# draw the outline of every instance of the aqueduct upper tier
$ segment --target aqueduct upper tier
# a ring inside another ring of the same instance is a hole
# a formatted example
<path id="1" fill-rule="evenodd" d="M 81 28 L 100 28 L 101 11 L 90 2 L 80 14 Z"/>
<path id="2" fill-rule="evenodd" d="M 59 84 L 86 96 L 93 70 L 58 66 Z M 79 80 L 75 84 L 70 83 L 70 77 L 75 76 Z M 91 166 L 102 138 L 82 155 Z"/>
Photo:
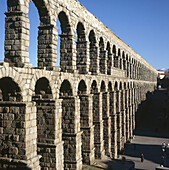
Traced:
<path id="1" fill-rule="evenodd" d="M 5 14 L 5 57 L 4 61 L 0 66 L 0 168 L 13 168 L 50 169 L 82 169 L 82 164 L 92 164 L 96 158 L 101 160 L 105 155 L 116 158 L 118 153 L 124 148 L 124 143 L 132 139 L 134 128 L 135 130 L 135 116 L 141 104 L 146 100 L 148 93 L 152 93 L 156 88 L 157 82 L 157 71 L 94 16 L 90 13 L 76 0 L 32 0 L 39 11 L 40 24 L 38 28 L 38 67 L 33 68 L 29 62 L 29 30 L 30 26 L 28 17 L 29 5 L 30 0 L 7 0 L 8 11 Z M 60 68 L 56 68 L 57 54 L 57 44 L 58 36 L 60 36 Z M 58 35 L 56 24 L 57 18 L 60 21 L 62 34 Z"/>

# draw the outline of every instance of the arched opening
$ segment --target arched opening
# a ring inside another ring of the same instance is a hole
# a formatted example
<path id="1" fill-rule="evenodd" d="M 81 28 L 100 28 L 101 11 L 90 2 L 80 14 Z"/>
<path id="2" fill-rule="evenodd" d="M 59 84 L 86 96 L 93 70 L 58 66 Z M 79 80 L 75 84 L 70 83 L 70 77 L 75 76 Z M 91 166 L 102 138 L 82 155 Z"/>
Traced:
<path id="1" fill-rule="evenodd" d="M 51 153 L 50 151 L 51 149 L 50 144 L 54 144 L 55 138 L 55 121 L 56 117 L 55 112 L 55 100 L 51 100 L 53 99 L 51 88 L 48 79 L 45 78 L 45 77 L 41 77 L 43 78 L 38 79 L 35 86 L 35 92 L 33 97 L 32 98 L 33 101 L 36 102 L 37 118 L 37 147 L 38 155 L 41 155 L 42 157 L 40 160 L 40 165 L 42 169 L 44 169 L 48 167 L 50 163 L 50 167 L 52 167 L 52 160 L 56 159 L 55 153 Z M 53 148 L 54 151 L 57 148 Z M 48 158 L 49 161 L 48 162 L 46 158 Z"/>
<path id="2" fill-rule="evenodd" d="M 110 43 L 108 41 L 106 49 L 107 51 L 107 74 L 110 75 L 111 75 L 111 70 L 112 72 L 111 68 L 112 70 L 112 55 L 110 47 Z"/>
<path id="3" fill-rule="evenodd" d="M 37 67 L 38 53 L 38 39 L 37 41 L 38 33 L 38 26 L 40 26 L 40 22 L 38 10 L 33 1 L 29 2 L 29 11 L 28 16 L 30 25 L 29 36 L 30 37 L 29 40 L 29 49 L 28 51 L 29 53 L 30 65 L 31 63 L 33 67 Z"/>
<path id="4" fill-rule="evenodd" d="M 9 77 L 5 77 L 5 78 L 0 79 L 0 101 L 7 101 L 14 102 L 18 102 L 22 101 L 21 91 L 17 84 L 10 78 Z"/>
<path id="5" fill-rule="evenodd" d="M 112 92 L 112 83 L 110 81 L 108 84 L 108 92 Z"/>
<path id="6" fill-rule="evenodd" d="M 129 64 L 129 57 L 127 53 L 126 55 L 126 68 L 127 66 L 126 70 L 127 70 L 126 76 L 129 77 L 129 73 L 130 69 Z"/>
<path id="7" fill-rule="evenodd" d="M 125 92 L 123 88 L 122 82 L 120 82 L 120 100 L 121 104 L 120 102 L 121 111 L 120 109 L 121 115 L 121 120 L 122 118 L 121 122 L 122 136 L 122 147 L 121 145 L 122 148 L 120 149 L 124 149 L 124 144 L 126 141 L 126 117 L 125 113 L 126 115 L 125 108 L 125 100 L 124 102 L 125 98 L 125 95 L 124 97 L 125 93 Z"/>
<path id="8" fill-rule="evenodd" d="M 73 58 L 74 56 L 72 54 L 75 49 L 72 48 L 74 48 L 75 38 L 72 34 L 71 36 L 71 29 L 68 18 L 65 12 L 61 11 L 58 16 L 57 26 L 61 25 L 60 26 L 58 30 L 60 32 L 61 29 L 61 33 L 58 38 L 57 50 L 57 64 L 58 66 L 60 61 L 60 66 L 62 71 L 63 71 L 73 72 L 73 65 L 76 63 L 73 63 Z M 59 42 L 60 39 L 60 44 Z"/>
<path id="9" fill-rule="evenodd" d="M 61 86 L 60 91 L 60 98 L 64 97 L 68 97 L 73 95 L 71 85 L 69 81 L 68 80 L 64 80 Z"/>
<path id="10" fill-rule="evenodd" d="M 0 141 L 1 145 L 0 149 L 1 165 L 1 169 L 7 168 L 8 169 L 17 169 L 18 165 L 19 165 L 16 160 L 15 164 L 13 164 L 8 160 L 11 159 L 19 160 L 20 157 L 27 157 L 26 152 L 25 139 L 25 137 L 29 143 L 30 141 L 26 137 L 26 133 L 25 124 L 26 126 L 25 118 L 27 113 L 26 109 L 26 105 L 27 104 L 22 101 L 21 90 L 17 83 L 11 78 L 9 77 L 5 77 L 0 79 L 0 111 L 1 109 L 0 118 L 1 139 Z M 26 169 L 26 166 L 21 168 Z"/>
<path id="11" fill-rule="evenodd" d="M 52 95 L 51 88 L 49 82 L 46 78 L 41 78 L 36 82 L 35 89 L 35 96 L 40 98 L 43 99 L 47 98 L 48 99 L 52 99 Z"/>
<path id="12" fill-rule="evenodd" d="M 101 83 L 101 92 L 105 92 L 106 88 L 105 86 L 105 82 L 103 80 Z"/>
<path id="13" fill-rule="evenodd" d="M 109 97 L 107 92 L 106 91 L 106 86 L 104 81 L 102 81 L 101 84 L 101 90 L 100 90 L 102 93 L 102 114 L 104 122 L 103 123 L 103 132 L 104 136 L 103 134 L 104 144 L 105 153 L 107 156 L 111 156 L 111 122 L 109 114 L 109 101 L 108 97 Z"/>
<path id="14" fill-rule="evenodd" d="M 78 93 L 80 101 L 80 128 L 82 132 L 83 130 L 82 139 L 82 160 L 84 164 L 89 164 L 93 163 L 94 159 L 94 139 L 91 137 L 94 135 L 93 128 L 93 122 L 92 113 L 90 109 L 91 103 L 90 105 L 90 100 L 91 100 L 90 96 L 86 94 L 87 92 L 87 88 L 86 84 L 84 80 L 81 80 L 78 86 Z"/>
<path id="15" fill-rule="evenodd" d="M 81 80 L 78 87 L 78 95 L 81 95 L 86 94 L 87 89 L 86 82 L 85 84 L 84 80 Z"/>
<path id="16" fill-rule="evenodd" d="M 116 116 L 117 120 L 116 118 L 117 132 L 117 145 L 118 153 L 120 152 L 121 148 L 121 117 L 120 113 L 121 115 L 120 110 L 121 112 L 120 108 L 121 110 L 120 103 L 121 105 L 120 97 L 120 93 L 119 88 L 120 90 L 120 84 L 118 89 L 118 84 L 119 83 L 115 82 L 114 91 L 115 89 L 116 97 Z"/>
<path id="17" fill-rule="evenodd" d="M 101 36 L 99 43 L 99 69 L 101 74 L 105 74 L 105 62 L 106 56 L 105 58 L 106 52 L 104 49 L 104 44 L 103 39 Z"/>
<path id="18" fill-rule="evenodd" d="M 122 69 L 122 64 L 121 51 L 122 50 L 118 49 L 118 57 L 119 67 L 118 68 Z"/>
<path id="19" fill-rule="evenodd" d="M 113 57 L 114 63 L 114 67 L 118 68 L 118 58 L 116 50 L 116 46 L 114 44 L 113 47 Z"/>
<path id="20" fill-rule="evenodd" d="M 102 115 L 100 115 L 100 109 L 101 105 L 100 100 L 100 96 L 98 92 L 98 89 L 96 81 L 95 80 L 92 82 L 91 89 L 91 94 L 93 94 L 92 101 L 93 101 L 93 105 L 92 109 L 93 113 L 93 124 L 95 125 L 94 130 L 94 140 L 95 154 L 95 158 L 101 159 L 104 154 L 104 149 L 103 145 L 104 147 L 103 138 L 103 129 L 101 127 L 103 126 Z"/>
<path id="21" fill-rule="evenodd" d="M 46 57 L 49 53 L 49 42 L 51 42 L 52 41 L 47 41 L 47 38 L 44 39 L 46 28 L 48 31 L 49 27 L 49 17 L 47 8 L 45 2 L 42 0 L 38 1 L 38 3 L 34 0 L 30 2 L 31 1 L 27 1 L 23 2 L 26 4 L 20 4 L 19 0 L 13 1 L 14 0 L 9 0 L 7 1 L 8 7 L 8 13 L 6 13 L 6 31 L 5 35 L 6 35 L 5 41 L 7 41 L 7 42 L 12 40 L 12 48 L 8 48 L 8 43 L 5 43 L 5 61 L 10 63 L 11 66 L 23 67 L 25 65 L 29 66 L 31 60 L 31 62 L 32 66 L 37 66 L 37 43 L 38 45 L 38 63 L 38 67 L 44 67 L 45 64 L 50 65 L 45 63 Z M 18 29 L 19 31 L 19 36 L 10 36 L 8 35 L 18 34 Z M 16 18 L 16 12 L 21 12 L 20 15 L 19 14 Z M 45 29 L 44 25 L 48 25 L 47 29 L 46 27 Z M 11 50 L 15 49 L 16 51 L 15 53 Z M 38 43 L 37 42 L 37 34 L 38 36 Z M 37 28 L 37 27 L 39 28 L 39 33 Z M 20 23 L 21 24 L 16 24 L 16 23 Z M 39 21 L 41 21 L 41 25 L 40 23 Z M 29 25 L 30 23 L 30 27 L 29 29 Z M 10 25 L 14 25 L 14 27 L 12 26 Z M 28 13 L 26 12 L 29 11 Z"/>
<path id="22" fill-rule="evenodd" d="M 64 147 L 64 168 L 67 169 L 65 168 L 69 169 L 70 166 L 74 167 L 76 169 L 78 166 L 81 167 L 82 156 L 81 151 L 81 142 L 80 123 L 80 114 L 79 110 L 80 106 L 79 100 L 77 100 L 74 96 L 73 98 L 73 93 L 71 85 L 69 81 L 68 80 L 64 80 L 61 85 L 60 90 L 60 99 L 62 99 L 62 139 L 64 143 L 63 145 Z"/>
<path id="23" fill-rule="evenodd" d="M 87 43 L 85 35 L 85 29 L 82 23 L 80 21 L 77 26 L 77 36 L 76 49 L 77 53 L 76 57 L 76 61 L 77 71 L 78 69 L 79 73 L 83 73 L 83 74 L 87 72 L 87 56 L 86 58 L 87 54 Z"/>
<path id="24" fill-rule="evenodd" d="M 114 89 L 116 92 L 118 89 L 118 84 L 119 83 L 115 82 Z"/>
<path id="25" fill-rule="evenodd" d="M 123 70 L 126 70 L 126 60 L 124 51 L 123 51 L 122 55 L 122 59 L 123 63 L 122 61 L 123 65 Z"/>
<path id="26" fill-rule="evenodd" d="M 98 69 L 97 57 L 98 55 L 96 44 L 96 40 L 94 31 L 92 30 L 91 29 L 89 36 L 89 41 L 90 45 L 89 49 L 90 61 L 90 65 L 89 70 L 91 73 L 92 74 L 96 74 Z"/>
<path id="27" fill-rule="evenodd" d="M 120 84 L 119 89 L 122 90 L 122 82 L 120 82 Z"/>

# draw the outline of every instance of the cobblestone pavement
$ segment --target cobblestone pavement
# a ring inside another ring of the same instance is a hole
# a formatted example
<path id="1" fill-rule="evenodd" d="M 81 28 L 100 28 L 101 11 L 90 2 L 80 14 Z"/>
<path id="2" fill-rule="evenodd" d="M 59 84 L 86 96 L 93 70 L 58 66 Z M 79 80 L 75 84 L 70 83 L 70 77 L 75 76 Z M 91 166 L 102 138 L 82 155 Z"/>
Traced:
<path id="1" fill-rule="evenodd" d="M 156 166 L 160 166 L 162 153 L 161 148 L 163 142 L 168 143 L 169 143 L 168 120 L 167 102 L 167 98 L 166 91 L 163 89 L 160 90 L 155 92 L 155 93 L 152 97 L 152 99 L 149 106 L 143 114 L 144 119 L 143 120 L 143 121 L 137 129 L 135 133 L 136 134 L 134 139 L 133 139 L 131 143 L 127 144 L 126 143 L 125 156 L 126 158 L 131 160 L 135 162 L 135 169 L 140 170 L 154 170 Z M 164 162 L 165 166 L 169 167 L 169 157 L 168 159 L 165 153 L 164 156 Z M 142 152 L 144 155 L 144 160 L 145 161 L 141 162 L 141 156 Z"/>

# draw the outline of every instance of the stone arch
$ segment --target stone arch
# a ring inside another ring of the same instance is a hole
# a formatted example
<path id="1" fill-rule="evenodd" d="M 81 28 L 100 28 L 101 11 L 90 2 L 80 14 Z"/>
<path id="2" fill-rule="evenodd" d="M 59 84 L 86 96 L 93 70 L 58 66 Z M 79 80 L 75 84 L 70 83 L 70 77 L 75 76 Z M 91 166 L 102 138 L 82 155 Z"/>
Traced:
<path id="1" fill-rule="evenodd" d="M 40 20 L 40 26 L 38 26 L 38 56 L 38 68 L 42 68 L 47 67 L 45 68 L 49 70 L 53 69 L 54 66 L 55 68 L 57 57 L 57 52 L 55 46 L 57 43 L 57 39 L 56 41 L 57 34 L 56 27 L 52 20 L 53 15 L 49 14 L 51 13 L 50 9 L 50 5 L 47 0 L 42 0 L 38 1 L 34 0 L 29 0 L 29 2 L 32 1 L 37 9 L 38 11 L 39 16 Z M 45 40 L 44 38 L 45 36 Z"/>
<path id="2" fill-rule="evenodd" d="M 110 43 L 108 40 L 106 49 L 107 51 L 107 74 L 110 75 L 111 75 L 112 63 L 112 55 L 111 50 Z"/>
<path id="3" fill-rule="evenodd" d="M 21 90 L 18 84 L 14 79 L 8 76 L 7 76 L 0 78 L 0 107 L 1 113 L 0 124 L 0 128 L 3 129 L 3 133 L 1 133 L 1 139 L 0 158 L 20 160 L 19 159 L 21 156 L 26 157 L 25 160 L 26 162 L 28 156 L 27 151 L 28 147 L 24 144 L 27 142 L 32 146 L 32 153 L 35 153 L 34 156 L 35 159 L 37 155 L 36 152 L 36 139 L 36 115 L 34 112 L 34 106 L 32 103 L 28 102 L 24 102 L 23 97 L 21 94 Z M 15 165 L 9 161 L 5 162 L 2 163 L 2 159 L 1 160 L 1 168 L 13 169 L 18 169 L 19 165 L 21 165 L 21 164 L 16 161 Z M 28 130 L 32 129 L 33 135 L 31 135 L 31 139 L 29 138 L 30 132 L 28 135 Z M 31 116 L 31 122 L 34 122 L 33 126 L 31 123 L 28 128 L 28 120 L 30 124 L 30 119 Z M 26 165 L 22 165 L 23 169 L 27 169 Z M 40 165 L 38 164 L 39 159 L 37 162 L 37 168 Z M 33 162 L 31 158 L 30 157 L 30 162 Z M 31 166 L 28 162 L 27 166 Z M 9 70 L 7 72 L 11 70 L 9 68 Z"/>
<path id="4" fill-rule="evenodd" d="M 122 90 L 123 89 L 122 82 L 120 82 L 119 89 L 120 90 Z"/>
<path id="5" fill-rule="evenodd" d="M 6 25 L 8 25 L 6 31 L 6 36 L 5 41 L 10 41 L 10 40 L 14 41 L 13 46 L 13 48 L 11 49 L 7 48 L 5 48 L 5 61 L 9 63 L 13 66 L 22 67 L 25 65 L 29 65 L 29 55 L 28 51 L 29 45 L 29 34 L 27 33 L 29 30 L 29 23 L 27 23 L 27 21 L 29 22 L 28 18 L 29 4 L 29 0 L 20 0 L 12 1 L 14 0 L 9 0 L 7 1 L 8 9 L 8 13 L 6 13 Z M 49 8 L 45 0 L 41 0 L 37 2 L 38 1 L 33 0 L 34 3 L 38 11 L 40 17 L 41 25 L 50 24 L 50 17 L 48 8 Z M 21 36 L 15 36 L 14 38 L 8 35 L 16 31 L 17 30 L 21 30 Z M 11 53 L 12 49 L 15 49 L 16 49 L 17 53 Z M 38 48 L 42 48 L 41 44 L 38 40 L 39 44 Z M 10 27 L 12 23 L 16 25 L 14 26 L 16 27 Z M 19 22 L 22 24 L 15 24 L 17 22 Z M 24 40 L 23 42 L 23 38 L 24 36 Z M 17 11 L 17 13 L 14 12 Z M 17 43 L 14 42 L 17 41 Z M 39 29 L 41 28 L 40 26 Z M 38 38 L 39 40 L 39 35 Z M 24 46 L 25 48 L 22 47 Z M 39 53 L 40 49 L 38 52 Z"/>
<path id="6" fill-rule="evenodd" d="M 99 69 L 101 74 L 105 74 L 105 70 L 106 72 L 105 68 L 105 64 L 106 56 L 105 57 L 106 53 L 104 52 L 106 52 L 104 48 L 105 48 L 103 37 L 100 37 L 99 44 Z"/>
<path id="7" fill-rule="evenodd" d="M 92 138 L 90 137 L 94 135 L 94 132 L 91 130 L 94 128 L 90 127 L 93 125 L 93 117 L 92 113 L 90 109 L 90 102 L 91 98 L 88 94 L 87 96 L 87 88 L 86 84 L 84 80 L 82 80 L 79 82 L 78 89 L 78 93 L 80 101 L 80 128 L 82 132 L 83 130 L 82 139 L 82 153 L 83 163 L 87 164 L 91 164 L 94 160 L 94 138 L 90 139 Z"/>
<path id="8" fill-rule="evenodd" d="M 109 80 L 108 87 L 108 92 L 112 92 L 112 84 Z"/>
<path id="9" fill-rule="evenodd" d="M 123 50 L 122 57 L 122 64 L 123 70 L 126 70 L 126 59 L 125 52 Z"/>
<path id="10" fill-rule="evenodd" d="M 130 89 L 130 82 L 128 82 L 127 88 Z"/>
<path id="11" fill-rule="evenodd" d="M 118 56 L 119 64 L 119 68 L 122 69 L 122 61 L 121 50 L 122 49 L 118 48 Z"/>
<path id="12" fill-rule="evenodd" d="M 129 77 L 130 66 L 129 63 L 129 57 L 127 53 L 126 56 L 126 67 L 127 73 L 127 77 Z"/>
<path id="13" fill-rule="evenodd" d="M 59 92 L 57 92 L 53 82 L 52 78 L 50 74 L 47 73 L 49 72 L 43 72 L 43 74 L 39 72 L 38 72 L 35 74 L 34 75 L 31 79 L 31 81 L 29 85 L 30 93 L 29 95 L 32 96 L 35 94 L 35 89 L 36 83 L 39 79 L 44 78 L 48 80 L 50 88 L 51 88 L 51 92 L 53 97 L 53 99 L 55 99 Z"/>
<path id="14" fill-rule="evenodd" d="M 78 89 L 78 95 L 86 94 L 87 92 L 87 88 L 86 84 L 84 80 L 82 80 L 79 82 Z"/>
<path id="15" fill-rule="evenodd" d="M 68 17 L 64 11 L 60 11 L 62 12 L 59 12 L 58 16 L 61 26 L 62 34 L 66 35 L 71 33 L 71 29 L 69 19 L 68 21 Z"/>
<path id="16" fill-rule="evenodd" d="M 114 90 L 116 91 L 119 89 L 118 86 L 117 80 L 114 85 Z"/>
<path id="17" fill-rule="evenodd" d="M 0 71 L 1 69 L 0 74 L 0 79 L 4 77 L 10 77 L 14 82 L 18 82 L 16 83 L 18 84 L 21 91 L 21 94 L 23 98 L 23 101 L 25 101 L 25 94 L 27 95 L 25 90 L 25 86 L 26 82 L 22 79 L 22 75 L 21 77 L 20 75 L 16 70 L 11 67 L 9 68 L 1 68 Z"/>
<path id="18" fill-rule="evenodd" d="M 94 79 L 91 86 L 91 93 L 93 94 L 92 98 L 93 108 L 92 106 L 93 118 L 93 124 L 95 125 L 94 130 L 94 141 L 95 153 L 95 157 L 99 159 L 100 158 L 104 155 L 103 140 L 100 139 L 103 139 L 103 128 L 100 127 L 103 127 L 102 116 L 100 112 L 100 108 L 102 103 L 101 102 L 101 97 L 99 93 L 98 92 L 98 88 L 97 83 Z"/>
<path id="19" fill-rule="evenodd" d="M 79 72 L 80 73 L 87 73 L 88 70 L 87 65 L 88 58 L 87 57 L 87 43 L 85 34 L 85 30 L 84 26 L 80 21 L 77 25 L 77 35 L 76 50 L 77 54 L 76 52 L 76 65 L 77 69 Z"/>
<path id="20" fill-rule="evenodd" d="M 80 165 L 79 166 L 82 164 L 81 151 L 81 142 L 80 123 L 80 114 L 79 110 L 80 106 L 79 99 L 75 97 L 73 97 L 72 87 L 70 83 L 66 78 L 62 83 L 60 89 L 60 99 L 62 99 L 62 139 L 64 143 L 63 145 L 64 147 L 64 165 L 65 169 L 67 167 L 74 166 L 74 162 L 78 162 L 76 163 Z M 80 161 L 79 159 L 80 157 Z"/>
<path id="21" fill-rule="evenodd" d="M 91 93 L 97 93 L 98 91 L 97 83 L 96 80 L 93 80 L 92 84 L 91 85 Z"/>
<path id="22" fill-rule="evenodd" d="M 107 156 L 111 156 L 111 148 L 110 150 L 111 143 L 110 126 L 109 108 L 110 110 L 109 105 L 109 98 L 108 98 L 109 96 L 106 90 L 106 86 L 104 81 L 102 81 L 101 84 L 101 89 L 100 89 L 102 97 L 102 114 L 104 122 L 103 123 L 103 133 L 104 145 L 105 153 Z"/>
<path id="23" fill-rule="evenodd" d="M 106 90 L 106 86 L 104 81 L 101 82 L 101 87 L 100 91 L 103 92 L 107 91 Z"/>
<path id="24" fill-rule="evenodd" d="M 0 79 L 0 101 L 6 101 L 17 102 L 21 102 L 22 100 L 21 90 L 19 86 L 12 78 L 8 77 L 4 77 Z"/>
<path id="25" fill-rule="evenodd" d="M 113 52 L 112 50 L 113 54 L 114 66 L 115 67 L 117 68 L 118 66 L 118 62 L 117 58 L 118 60 L 117 54 L 116 45 L 113 45 Z"/>
<path id="26" fill-rule="evenodd" d="M 124 88 L 126 91 L 127 87 L 126 82 L 124 82 Z"/>
<path id="27" fill-rule="evenodd" d="M 113 45 L 113 51 L 112 51 L 115 56 L 116 56 L 116 45 Z"/>
<path id="28" fill-rule="evenodd" d="M 98 47 L 96 45 L 96 39 L 95 34 L 93 30 L 91 30 L 89 34 L 89 49 L 90 63 L 89 70 L 92 74 L 96 74 L 98 69 L 98 61 L 97 63 L 98 53 L 97 49 Z"/>
<path id="29" fill-rule="evenodd" d="M 73 94 L 71 85 L 69 81 L 68 80 L 64 80 L 61 85 L 60 89 L 60 93 L 59 96 L 60 94 L 60 98 L 65 97 L 72 96 Z"/>
<path id="30" fill-rule="evenodd" d="M 118 56 L 121 57 L 121 50 L 122 49 L 118 48 Z"/>
<path id="31" fill-rule="evenodd" d="M 43 77 L 39 79 L 38 79 L 35 86 L 35 94 L 37 95 L 41 95 L 41 98 L 45 98 L 52 99 L 53 97 L 49 81 L 47 78 Z"/>
<path id="32" fill-rule="evenodd" d="M 70 22 L 69 17 L 63 10 L 59 12 L 58 17 L 58 18 L 60 22 L 61 31 L 62 31 L 60 35 L 60 65 L 61 71 L 65 72 L 69 72 L 73 73 L 76 68 L 76 55 L 74 54 L 75 46 L 75 34 L 74 36 L 71 24 L 71 20 Z M 68 51 L 70 52 L 67 52 Z"/>
<path id="33" fill-rule="evenodd" d="M 35 93 L 33 97 L 32 95 L 32 101 L 36 102 L 36 104 L 37 110 L 36 108 L 37 114 L 37 144 L 38 150 L 37 148 L 38 154 L 42 156 L 42 159 L 40 159 L 40 166 L 43 168 L 47 168 L 48 164 L 48 163 L 45 158 L 46 158 L 47 156 L 51 163 L 53 159 L 57 159 L 55 158 L 55 154 L 51 154 L 50 151 L 50 147 L 49 143 L 50 143 L 55 140 L 55 127 L 55 121 L 56 117 L 55 112 L 56 107 L 55 106 L 55 100 L 52 100 L 53 98 L 52 92 L 49 81 L 46 77 L 41 77 L 36 81 L 35 88 Z"/>

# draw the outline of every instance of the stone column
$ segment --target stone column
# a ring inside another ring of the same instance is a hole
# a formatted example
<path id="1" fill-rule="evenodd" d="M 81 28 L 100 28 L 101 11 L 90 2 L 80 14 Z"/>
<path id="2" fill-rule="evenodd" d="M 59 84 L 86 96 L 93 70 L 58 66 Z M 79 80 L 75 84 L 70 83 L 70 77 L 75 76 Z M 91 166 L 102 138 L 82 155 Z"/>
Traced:
<path id="1" fill-rule="evenodd" d="M 34 100 L 36 102 L 37 112 L 37 131 L 38 135 L 37 137 L 38 155 L 41 155 L 42 157 L 40 160 L 40 165 L 42 169 L 44 169 L 50 167 L 56 170 L 59 166 L 61 170 L 62 168 L 63 170 L 63 151 L 62 132 L 61 124 L 62 111 L 61 107 L 62 101 L 61 99 L 54 100 L 44 99 L 38 99 L 35 95 Z"/>
<path id="2" fill-rule="evenodd" d="M 128 102 L 129 99 L 128 90 L 125 90 L 125 101 L 126 115 L 126 141 L 128 141 L 130 136 L 129 133 L 130 135 L 129 128 L 129 109 L 128 104 L 129 106 L 129 100 Z"/>
<path id="3" fill-rule="evenodd" d="M 41 25 L 43 26 L 39 26 L 38 39 L 38 67 L 40 68 L 44 68 L 45 66 L 48 70 L 52 70 L 56 67 L 57 53 L 56 47 L 57 45 L 57 27 L 53 25 Z"/>
<path id="4" fill-rule="evenodd" d="M 89 56 L 89 42 L 85 41 L 78 41 L 76 46 L 77 52 L 76 62 L 77 70 L 78 70 L 80 74 L 87 74 L 89 71 L 89 65 L 90 61 Z"/>
<path id="5" fill-rule="evenodd" d="M 60 36 L 60 63 L 61 71 L 66 72 L 68 72 L 73 73 L 76 69 L 76 52 L 75 41 L 76 35 L 62 34 Z"/>
<path id="6" fill-rule="evenodd" d="M 29 102 L 11 102 L 7 101 L 9 102 L 0 102 L 0 134 L 1 138 L 0 157 L 0 169 L 25 169 L 29 168 L 33 170 L 40 170 L 39 162 L 39 158 L 37 154 L 37 129 L 36 110 L 35 103 Z"/>
<path id="7" fill-rule="evenodd" d="M 110 157 L 112 157 L 111 148 L 111 119 L 109 111 L 110 111 L 109 108 L 109 93 L 103 93 L 102 96 L 102 109 L 104 124 L 103 133 L 104 131 L 104 142 L 105 154 Z"/>
<path id="8" fill-rule="evenodd" d="M 121 92 L 121 106 L 122 120 L 122 146 L 124 149 L 124 144 L 126 141 L 126 117 L 125 102 L 125 92 L 123 89 Z"/>
<path id="9" fill-rule="evenodd" d="M 95 152 L 94 143 L 94 133 L 93 116 L 92 108 L 93 106 L 92 99 L 93 95 L 80 95 L 80 121 L 81 131 L 83 131 L 82 138 L 82 153 L 83 163 L 86 164 L 92 164 L 94 161 L 95 157 L 94 150 Z"/>
<path id="10" fill-rule="evenodd" d="M 119 67 L 122 71 L 123 69 L 123 58 L 122 60 L 121 56 L 119 56 Z"/>
<path id="11" fill-rule="evenodd" d="M 90 45 L 89 54 L 90 52 L 90 65 L 89 70 L 91 73 L 91 74 L 95 75 L 93 74 L 98 74 L 99 72 L 99 54 L 98 56 L 99 52 L 98 44 L 97 44 L 93 42 L 91 42 Z"/>
<path id="12" fill-rule="evenodd" d="M 114 59 L 114 67 L 119 68 L 120 66 L 119 56 L 115 56 Z"/>
<path id="13" fill-rule="evenodd" d="M 107 51 L 107 74 L 110 75 L 112 74 L 112 53 L 109 51 Z"/>
<path id="14" fill-rule="evenodd" d="M 133 70 L 132 63 L 130 63 L 130 79 L 134 78 L 133 77 Z"/>
<path id="15" fill-rule="evenodd" d="M 133 115 L 132 110 L 133 112 L 132 105 L 132 91 L 133 90 L 129 89 L 129 110 L 128 108 L 129 112 L 129 138 L 131 139 L 133 135 L 133 131 L 132 128 L 133 130 L 132 123 L 132 117 L 133 119 L 132 113 Z"/>
<path id="16" fill-rule="evenodd" d="M 116 108 L 117 122 L 117 140 L 118 148 L 118 152 L 120 152 L 122 148 L 122 122 L 121 107 L 121 101 L 120 103 L 121 99 L 121 96 L 120 91 L 116 91 Z"/>
<path id="17" fill-rule="evenodd" d="M 110 102 L 110 108 L 109 112 L 111 117 L 111 148 L 112 156 L 113 158 L 117 158 L 117 123 L 116 108 L 116 92 L 110 92 L 109 97 L 110 97 L 109 102 L 110 100 L 109 104 Z"/>
<path id="18" fill-rule="evenodd" d="M 82 168 L 82 154 L 81 150 L 82 146 L 82 142 L 81 139 L 82 133 L 80 130 L 80 102 L 78 97 L 63 97 L 62 106 L 62 127 L 63 131 L 62 136 L 64 143 L 64 169 L 74 169 L 81 170 Z"/>
<path id="19" fill-rule="evenodd" d="M 133 88 L 132 91 L 133 98 L 132 109 L 133 109 L 132 112 L 133 113 L 132 118 L 132 122 L 133 132 L 135 129 L 135 120 L 136 106 L 136 99 L 135 88 Z"/>
<path id="20" fill-rule="evenodd" d="M 135 127 L 135 104 L 133 104 L 132 107 L 132 130 L 134 133 Z"/>
<path id="21" fill-rule="evenodd" d="M 30 26 L 28 16 L 28 14 L 20 11 L 10 11 L 5 13 L 6 16 L 5 21 L 5 57 L 4 61 L 9 63 L 11 65 L 9 66 L 24 67 L 24 66 L 27 67 L 29 66 L 29 56 L 28 52 L 29 44 L 29 32 Z M 18 7 L 19 9 L 19 4 Z"/>
<path id="22" fill-rule="evenodd" d="M 131 78 L 130 77 L 130 64 L 131 63 L 127 62 L 127 77 Z"/>
<path id="23" fill-rule="evenodd" d="M 105 74 L 107 69 L 105 68 L 107 68 L 106 65 L 107 67 L 106 58 L 106 51 L 104 50 L 100 50 L 99 59 L 99 69 L 101 74 Z"/>
<path id="24" fill-rule="evenodd" d="M 95 151 L 95 155 L 96 159 L 102 159 L 104 157 L 105 153 L 104 147 L 103 130 L 103 126 L 102 109 L 102 94 L 100 93 L 95 93 L 93 96 L 93 122 L 95 126 L 94 129 L 94 141 Z"/>

